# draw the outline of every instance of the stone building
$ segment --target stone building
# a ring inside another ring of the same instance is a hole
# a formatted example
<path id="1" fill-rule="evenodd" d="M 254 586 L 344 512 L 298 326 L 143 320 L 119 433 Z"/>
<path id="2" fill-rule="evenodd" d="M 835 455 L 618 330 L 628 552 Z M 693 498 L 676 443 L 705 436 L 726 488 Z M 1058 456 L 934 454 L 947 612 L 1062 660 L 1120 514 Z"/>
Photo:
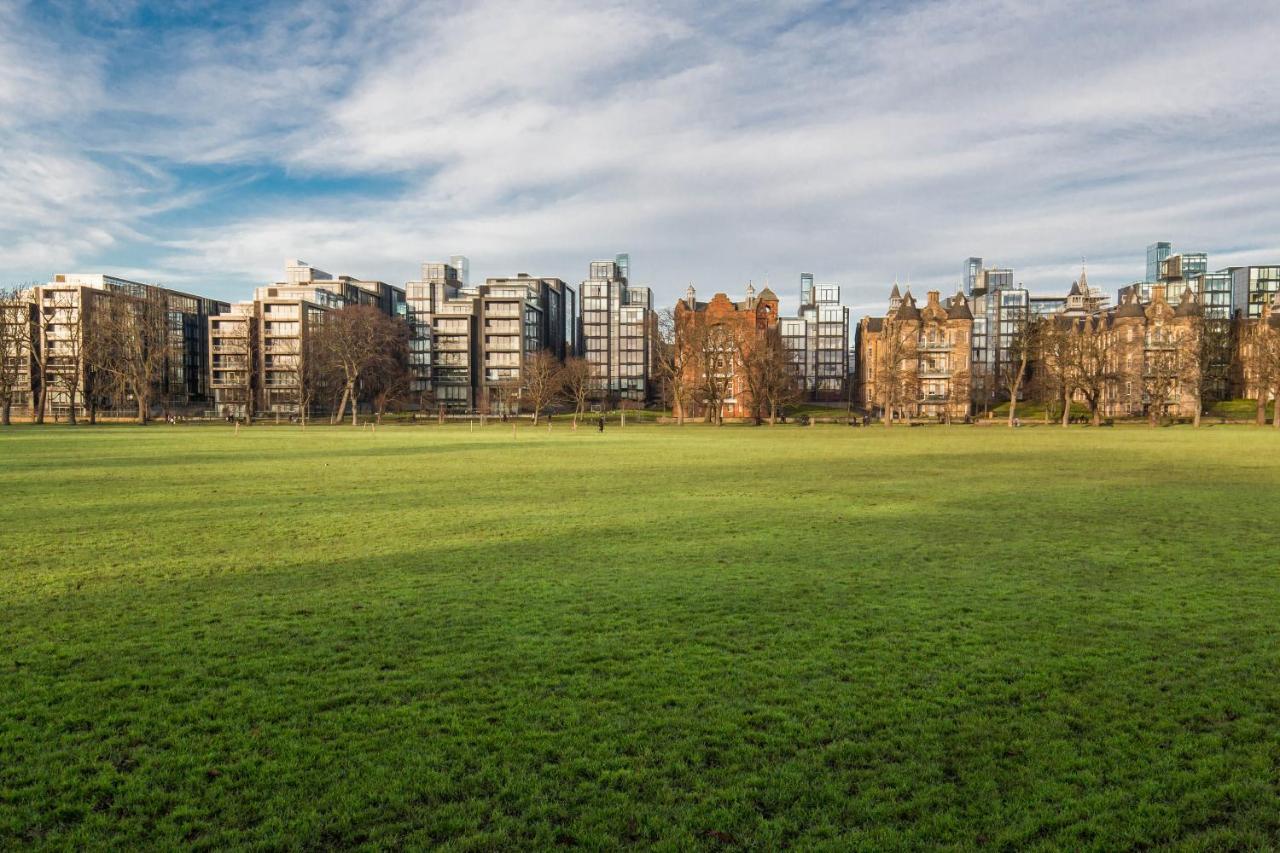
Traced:
<path id="1" fill-rule="evenodd" d="M 865 412 L 882 415 L 887 407 L 894 409 L 899 416 L 953 419 L 963 418 L 970 413 L 971 387 L 971 353 L 974 319 L 968 300 L 962 292 L 943 302 L 938 291 L 928 291 L 926 305 L 920 309 L 909 289 L 902 295 L 895 284 L 890 296 L 889 310 L 884 317 L 862 317 L 855 334 L 856 366 L 854 386 L 854 404 Z"/>
<path id="2" fill-rule="evenodd" d="M 698 301 L 692 284 L 686 291 L 686 297 L 675 305 L 676 347 L 690 349 L 711 346 L 719 350 L 711 354 L 726 389 L 721 406 L 721 417 L 752 417 L 755 408 L 740 368 L 741 347 L 749 347 L 752 340 L 778 326 L 778 297 L 767 286 L 757 295 L 753 285 L 748 284 L 743 301 L 733 301 L 725 293 L 716 293 L 709 302 Z M 684 416 L 696 418 L 708 416 L 705 404 L 695 399 L 700 395 L 694 394 L 685 407 Z M 711 328 L 719 333 L 710 337 L 705 333 Z"/>

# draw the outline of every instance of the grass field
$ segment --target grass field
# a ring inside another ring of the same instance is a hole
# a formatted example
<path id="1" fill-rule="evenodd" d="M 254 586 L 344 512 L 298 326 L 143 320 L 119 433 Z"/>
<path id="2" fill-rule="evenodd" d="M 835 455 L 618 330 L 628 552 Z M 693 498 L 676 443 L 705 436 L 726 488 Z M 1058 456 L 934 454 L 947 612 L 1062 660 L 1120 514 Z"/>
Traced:
<path id="1" fill-rule="evenodd" d="M 1082 429 L 638 427 L 600 433 L 455 426 L 350 429 L 186 427 L 11 428 L 0 439 L 0 848 L 447 846 L 456 849 L 634 846 L 871 849 L 918 846 L 1263 848 L 1280 842 L 1280 435 L 1247 427 Z"/>

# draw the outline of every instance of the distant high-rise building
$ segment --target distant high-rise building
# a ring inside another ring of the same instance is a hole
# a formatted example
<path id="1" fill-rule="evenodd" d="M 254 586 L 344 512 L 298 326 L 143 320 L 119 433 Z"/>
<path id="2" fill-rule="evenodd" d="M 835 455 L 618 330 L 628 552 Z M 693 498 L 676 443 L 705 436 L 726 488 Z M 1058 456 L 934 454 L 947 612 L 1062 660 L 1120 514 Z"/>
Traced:
<path id="1" fill-rule="evenodd" d="M 615 262 L 617 266 L 619 276 L 624 279 L 630 281 L 632 276 L 631 274 L 629 253 L 618 253 L 615 258 Z"/>
<path id="2" fill-rule="evenodd" d="M 1001 372 L 1008 359 L 1008 353 L 1014 339 L 1031 314 L 1030 294 L 1023 286 L 1015 286 L 1013 269 L 1007 268 L 981 268 L 975 275 L 971 289 L 973 322 L 970 354 L 972 389 L 975 401 L 980 405 L 986 405 L 994 400 L 1001 384 Z"/>
<path id="3" fill-rule="evenodd" d="M 453 255 L 449 261 L 449 266 L 453 267 L 457 274 L 457 279 L 460 286 L 465 287 L 469 286 L 469 260 L 466 256 L 460 255 Z"/>
<path id="4" fill-rule="evenodd" d="M 1150 244 L 1147 248 L 1146 276 L 1144 280 L 1147 283 L 1155 283 L 1159 278 L 1161 262 L 1168 258 L 1171 253 L 1171 246 L 1169 242 L 1162 241 Z"/>
<path id="5" fill-rule="evenodd" d="M 208 318 L 227 309 L 227 303 L 104 274 L 56 274 L 51 281 L 26 292 L 32 306 L 27 319 L 34 321 L 26 351 L 5 355 L 15 361 L 20 377 L 19 400 L 30 406 L 33 417 L 43 405 L 43 413 L 56 419 L 74 414 L 77 418 L 100 409 L 125 405 L 123 396 L 104 393 L 92 370 L 87 363 L 97 316 L 110 316 L 114 310 L 155 321 L 158 315 L 149 309 L 158 308 L 168 333 L 152 402 L 169 408 L 204 404 L 210 401 L 208 378 L 210 359 L 206 330 Z M 43 359 L 33 359 L 32 346 L 43 352 Z M 25 312 L 16 305 L 11 311 Z M 18 319 L 7 315 L 6 322 Z"/>
<path id="6" fill-rule="evenodd" d="M 511 277 L 487 279 L 484 285 L 462 288 L 460 271 L 450 263 L 423 263 L 421 281 L 407 283 L 411 360 L 415 392 L 434 399 L 434 405 L 452 411 L 478 410 L 496 413 L 520 410 L 522 374 L 528 357 L 547 350 L 559 360 L 576 352 L 577 306 L 575 292 L 560 279 L 519 274 Z"/>
<path id="7" fill-rule="evenodd" d="M 841 304 L 839 285 L 833 284 L 815 284 L 812 273 L 801 273 L 801 301 L 797 316 L 780 318 L 779 326 L 783 341 L 807 399 L 834 401 L 844 399 L 847 387 L 849 367 L 848 309 Z"/>
<path id="8" fill-rule="evenodd" d="M 965 263 L 962 284 L 962 292 L 968 297 L 972 296 L 977 283 L 977 279 L 983 268 L 983 259 L 980 257 L 969 257 Z"/>
<path id="9" fill-rule="evenodd" d="M 589 278 L 581 284 L 582 327 L 582 345 L 590 367 L 593 391 L 598 395 L 642 403 L 650 393 L 651 353 L 656 332 L 656 321 L 650 288 L 630 285 L 616 259 L 590 262 Z"/>

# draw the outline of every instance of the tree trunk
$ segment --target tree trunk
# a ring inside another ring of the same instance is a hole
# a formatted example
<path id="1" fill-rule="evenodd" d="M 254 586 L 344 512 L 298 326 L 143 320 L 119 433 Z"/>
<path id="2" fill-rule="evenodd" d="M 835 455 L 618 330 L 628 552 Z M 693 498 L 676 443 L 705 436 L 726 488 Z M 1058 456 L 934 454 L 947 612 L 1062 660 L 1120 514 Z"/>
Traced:
<path id="1" fill-rule="evenodd" d="M 1017 400 L 1019 387 L 1019 383 L 1015 383 L 1011 391 L 1011 396 L 1008 420 L 1008 426 L 1013 427 L 1015 423 L 1016 417 Z"/>
<path id="2" fill-rule="evenodd" d="M 45 415 L 47 391 L 43 381 L 40 385 L 33 411 L 34 419 L 37 424 L 45 424 Z"/>
<path id="3" fill-rule="evenodd" d="M 5 400 L 2 406 L 0 406 L 0 425 L 7 426 L 11 425 L 11 409 L 12 405 L 9 400 Z"/>
<path id="4" fill-rule="evenodd" d="M 535 406 L 533 413 L 532 425 L 535 427 L 538 425 L 540 416 L 540 409 Z"/>
<path id="5" fill-rule="evenodd" d="M 1064 392 L 1063 405 L 1064 403 L 1064 409 L 1062 417 L 1062 426 L 1065 428 L 1069 426 L 1070 415 L 1071 411 L 1071 391 L 1068 387 Z"/>
<path id="6" fill-rule="evenodd" d="M 1201 425 L 1201 419 L 1202 401 L 1199 395 L 1196 395 L 1194 402 L 1195 407 L 1193 417 L 1193 427 L 1198 429 Z"/>
<path id="7" fill-rule="evenodd" d="M 1278 393 L 1274 399 L 1273 408 L 1273 418 L 1272 423 L 1274 428 L 1280 429 L 1280 393 Z"/>
<path id="8" fill-rule="evenodd" d="M 68 390 L 69 409 L 68 410 L 68 425 L 77 425 L 76 404 L 76 390 L 73 384 Z"/>
<path id="9" fill-rule="evenodd" d="M 345 413 L 349 390 L 349 385 L 345 386 L 338 406 L 331 416 L 331 424 L 339 424 Z"/>
<path id="10" fill-rule="evenodd" d="M 141 397 L 137 397 L 137 423 L 140 425 L 144 425 L 147 421 L 148 409 L 147 402 Z"/>
<path id="11" fill-rule="evenodd" d="M 1266 422 L 1266 404 L 1265 393 L 1259 389 L 1256 407 L 1256 426 L 1264 426 Z"/>
<path id="12" fill-rule="evenodd" d="M 88 401 L 88 412 L 90 425 L 97 425 L 97 406 L 95 398 L 91 397 Z"/>
<path id="13" fill-rule="evenodd" d="M 1091 425 L 1098 428 L 1101 424 L 1101 415 L 1099 403 L 1093 402 L 1091 405 L 1090 415 L 1091 413 Z"/>
<path id="14" fill-rule="evenodd" d="M 776 425 L 777 415 L 777 407 L 776 403 L 771 403 L 770 408 L 769 424 L 772 426 Z"/>
<path id="15" fill-rule="evenodd" d="M 351 425 L 354 427 L 358 426 L 358 402 L 354 390 L 354 382 L 349 384 L 347 391 L 343 394 L 349 401 L 351 408 Z"/>

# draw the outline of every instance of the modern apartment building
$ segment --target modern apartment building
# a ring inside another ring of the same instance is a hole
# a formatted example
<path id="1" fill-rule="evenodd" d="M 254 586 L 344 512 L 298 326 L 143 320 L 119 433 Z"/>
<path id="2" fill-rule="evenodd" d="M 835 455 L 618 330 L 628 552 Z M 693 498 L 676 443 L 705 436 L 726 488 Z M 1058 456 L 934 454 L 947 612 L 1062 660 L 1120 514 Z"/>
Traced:
<path id="1" fill-rule="evenodd" d="M 496 413 L 519 409 L 524 362 L 533 354 L 547 350 L 560 361 L 578 352 L 577 294 L 559 278 L 531 276 L 525 272 L 512 277 L 487 279 L 484 285 L 464 288 L 460 271 L 450 263 L 428 263 L 422 265 L 422 280 L 406 284 L 407 314 L 411 329 L 411 366 L 414 373 L 414 388 L 424 405 L 441 406 L 450 411 L 480 410 Z"/>
<path id="2" fill-rule="evenodd" d="M 978 283 L 978 279 L 983 269 L 983 258 L 974 256 L 969 258 L 965 261 L 964 270 L 962 277 L 962 291 L 967 298 L 972 298 Z"/>
<path id="3" fill-rule="evenodd" d="M 817 401 L 840 401 L 846 398 L 849 370 L 848 309 L 841 304 L 839 285 L 832 284 L 815 284 L 811 273 L 801 273 L 801 301 L 796 317 L 782 317 L 779 322 L 783 343 L 790 355 L 806 399 Z"/>
<path id="4" fill-rule="evenodd" d="M 1144 283 L 1153 284 L 1159 280 L 1162 262 L 1171 255 L 1171 243 L 1164 241 L 1160 241 L 1149 245 L 1146 250 L 1146 271 Z M 1149 299 L 1151 294 L 1149 292 L 1144 295 Z"/>
<path id="5" fill-rule="evenodd" d="M 1205 319 L 1226 322 L 1233 318 L 1233 277 L 1231 269 L 1214 272 L 1205 272 L 1188 280 L 1188 284 L 1198 296 L 1204 311 Z"/>
<path id="6" fill-rule="evenodd" d="M 519 411 L 524 366 L 528 358 L 545 350 L 561 361 L 573 352 L 575 297 L 573 291 L 561 279 L 535 277 L 522 273 L 512 278 L 491 278 L 475 289 L 479 302 L 477 325 L 480 370 L 478 374 L 479 404 L 494 413 Z"/>
<path id="7" fill-rule="evenodd" d="M 1227 270 L 1231 277 L 1232 311 L 1247 320 L 1260 319 L 1264 306 L 1270 305 L 1275 294 L 1280 291 L 1280 265 L 1233 267 Z"/>
<path id="8" fill-rule="evenodd" d="M 1016 336 L 1031 317 L 1031 297 L 1027 289 L 1015 283 L 1013 270 L 1009 268 L 983 268 L 978 270 L 974 278 L 970 310 L 973 315 L 972 335 L 970 343 L 971 368 L 970 373 L 971 386 L 974 399 L 979 406 L 989 406 L 995 402 L 1000 391 L 1002 372 L 1009 359 L 1009 351 Z"/>
<path id="9" fill-rule="evenodd" d="M 89 410 L 131 406 L 131 400 L 112 399 L 101 390 L 102 383 L 94 383 L 87 361 L 96 312 L 108 310 L 108 306 L 141 306 L 147 302 L 158 302 L 164 314 L 166 344 L 152 402 L 167 409 L 182 408 L 207 402 L 211 398 L 208 380 L 209 352 L 204 332 L 209 317 L 226 309 L 226 303 L 154 285 L 103 274 L 57 274 L 50 282 L 28 291 L 37 322 L 31 339 L 44 355 L 43 362 L 31 352 L 23 359 L 30 392 L 25 395 L 32 416 L 42 397 L 45 416 L 66 417 L 73 405 L 79 417 Z"/>
<path id="10" fill-rule="evenodd" d="M 213 393 L 213 410 L 217 415 L 241 417 L 262 413 L 294 415 L 301 413 L 303 378 L 311 332 L 327 312 L 353 305 L 371 305 L 391 317 L 407 318 L 405 290 L 380 281 L 332 275 L 300 260 L 287 260 L 284 281 L 256 288 L 253 300 L 236 303 L 208 319 L 207 332 L 211 354 L 210 383 Z"/>
<path id="11" fill-rule="evenodd" d="M 1146 274 L 1144 279 L 1127 285 L 1117 292 L 1117 305 L 1125 302 L 1131 294 L 1141 304 L 1149 303 L 1153 297 L 1153 291 L 1156 286 L 1162 286 L 1166 294 L 1181 293 L 1183 289 L 1208 271 L 1208 256 L 1202 252 L 1181 252 L 1174 255 L 1170 242 L 1161 241 L 1147 246 Z"/>
<path id="12" fill-rule="evenodd" d="M 588 279 L 582 281 L 582 347 L 590 366 L 593 388 L 598 396 L 620 401 L 645 402 L 651 391 L 652 352 L 656 333 L 656 321 L 650 288 L 631 286 L 622 270 L 629 269 L 629 258 L 625 255 L 611 261 L 603 260 L 590 262 Z"/>

